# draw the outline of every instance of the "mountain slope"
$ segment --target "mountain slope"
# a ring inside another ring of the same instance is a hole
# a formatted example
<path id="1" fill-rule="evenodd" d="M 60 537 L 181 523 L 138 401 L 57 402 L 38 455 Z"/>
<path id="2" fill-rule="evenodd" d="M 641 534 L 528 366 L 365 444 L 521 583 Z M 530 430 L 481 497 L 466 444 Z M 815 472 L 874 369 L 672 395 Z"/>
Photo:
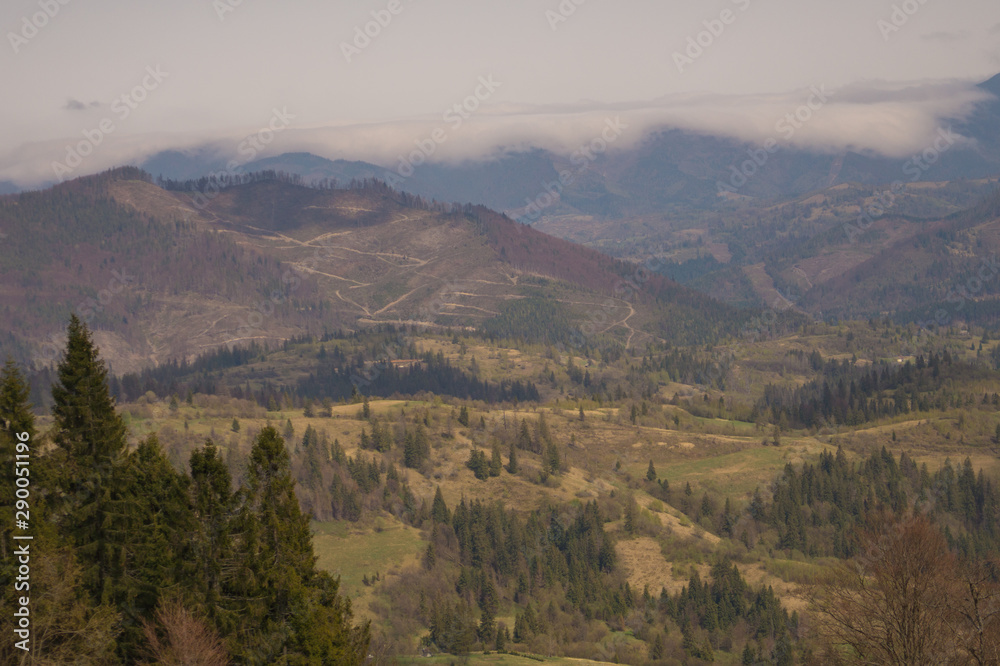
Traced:
<path id="1" fill-rule="evenodd" d="M 187 358 L 218 346 L 257 342 L 273 344 L 298 335 L 390 323 L 489 328 L 497 335 L 517 334 L 540 342 L 585 344 L 601 341 L 629 345 L 656 339 L 684 342 L 701 341 L 738 325 L 742 314 L 635 266 L 541 233 L 482 207 L 455 209 L 433 205 L 370 180 L 349 189 L 315 189 L 266 173 L 234 183 L 192 182 L 186 190 L 168 191 L 152 183 L 149 175 L 131 167 L 63 184 L 46 191 L 0 197 L 0 229 L 7 230 L 0 270 L 4 277 L 0 303 L 12 324 L 0 344 L 17 359 L 44 365 L 54 360 L 68 313 L 75 310 L 87 319 L 118 373 L 171 358 Z M 527 316 L 535 323 L 527 329 L 509 325 Z"/>
<path id="2" fill-rule="evenodd" d="M 873 233 L 884 240 L 881 251 L 831 279 L 805 292 L 799 304 L 803 307 L 842 317 L 864 317 L 883 314 L 894 314 L 898 320 L 945 324 L 958 320 L 995 327 L 1000 321 L 1000 265 L 996 262 L 1000 248 L 1000 192 L 996 192 L 977 205 L 967 210 L 944 218 L 917 223 L 888 219 L 873 225 Z"/>

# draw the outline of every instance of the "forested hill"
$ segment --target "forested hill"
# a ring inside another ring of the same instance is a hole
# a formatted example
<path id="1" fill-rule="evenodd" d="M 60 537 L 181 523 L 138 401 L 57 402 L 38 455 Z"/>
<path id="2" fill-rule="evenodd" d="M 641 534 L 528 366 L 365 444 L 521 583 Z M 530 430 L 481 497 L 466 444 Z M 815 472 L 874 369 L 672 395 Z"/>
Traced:
<path id="1" fill-rule="evenodd" d="M 971 324 L 993 326 L 1000 322 L 1000 283 L 997 256 L 1000 251 L 1000 190 L 968 209 L 946 217 L 913 223 L 910 235 L 892 233 L 893 221 L 877 221 L 862 239 L 883 237 L 891 240 L 881 251 L 838 276 L 805 292 L 799 304 L 807 310 L 821 306 L 825 312 L 848 318 L 861 317 L 882 312 L 892 313 L 901 322 L 938 320 L 939 325 L 960 319 Z"/>
<path id="2" fill-rule="evenodd" d="M 546 235 L 482 207 L 437 204 L 392 189 L 378 181 L 353 182 L 343 189 L 330 182 L 307 188 L 295 178 L 272 172 L 183 183 L 155 182 L 141 169 L 121 168 L 43 190 L 0 197 L 0 229 L 5 235 L 0 256 L 0 304 L 10 324 L 0 340 L 0 352 L 37 367 L 51 363 L 61 345 L 61 331 L 71 311 L 91 325 L 115 372 L 127 372 L 172 359 L 187 359 L 223 345 L 276 344 L 289 338 L 380 324 L 419 324 L 488 330 L 494 335 L 579 344 L 616 341 L 624 347 L 655 339 L 672 343 L 702 343 L 734 331 L 750 316 L 706 298 L 649 270 Z M 526 313 L 549 327 L 523 328 Z"/>
<path id="3" fill-rule="evenodd" d="M 197 345 L 220 340 L 203 333 L 229 316 L 248 309 L 265 294 L 281 285 L 282 263 L 228 236 L 203 228 L 173 211 L 144 212 L 122 202 L 113 194 L 114 185 L 127 181 L 150 187 L 148 175 L 134 168 L 125 168 L 72 181 L 41 191 L 0 197 L 0 228 L 4 235 L 0 249 L 0 307 L 8 324 L 0 334 L 0 352 L 26 362 L 45 363 L 54 358 L 59 344 L 53 336 L 62 331 L 71 311 L 88 321 L 117 368 L 165 359 L 188 336 Z M 275 303 L 275 313 L 287 329 L 308 324 L 308 312 L 322 308 L 315 284 L 305 280 L 296 293 L 298 303 Z"/>

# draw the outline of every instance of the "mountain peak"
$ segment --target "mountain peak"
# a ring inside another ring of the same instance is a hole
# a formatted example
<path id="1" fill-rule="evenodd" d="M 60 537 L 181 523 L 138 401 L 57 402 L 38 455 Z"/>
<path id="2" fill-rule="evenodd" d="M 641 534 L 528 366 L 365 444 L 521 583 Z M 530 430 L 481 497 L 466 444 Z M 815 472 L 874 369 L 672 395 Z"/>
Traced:
<path id="1" fill-rule="evenodd" d="M 1000 97 L 1000 73 L 979 84 L 978 86 L 994 95 Z"/>

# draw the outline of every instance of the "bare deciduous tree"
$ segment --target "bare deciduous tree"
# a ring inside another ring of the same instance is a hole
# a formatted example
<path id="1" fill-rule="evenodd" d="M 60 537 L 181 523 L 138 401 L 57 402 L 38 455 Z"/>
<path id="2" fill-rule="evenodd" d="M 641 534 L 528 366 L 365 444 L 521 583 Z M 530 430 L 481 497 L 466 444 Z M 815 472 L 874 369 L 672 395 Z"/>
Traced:
<path id="1" fill-rule="evenodd" d="M 1000 563 L 993 560 L 964 565 L 958 575 L 959 593 L 953 603 L 953 615 L 948 620 L 959 642 L 959 653 L 966 657 L 964 662 L 980 666 L 1000 664 Z"/>
<path id="2" fill-rule="evenodd" d="M 173 600 L 161 605 L 156 612 L 156 623 L 143 622 L 143 632 L 149 643 L 151 656 L 156 664 L 184 666 L 225 666 L 230 663 L 226 651 L 217 633 L 211 627 L 188 611 L 179 601 Z"/>
<path id="3" fill-rule="evenodd" d="M 813 600 L 821 630 L 830 642 L 851 648 L 849 660 L 860 664 L 913 666 L 952 663 L 960 651 L 960 638 L 954 630 L 954 601 L 962 593 L 956 575 L 956 561 L 940 531 L 925 516 L 914 516 L 898 522 L 885 518 L 860 536 L 859 556 L 843 565 L 833 578 Z"/>

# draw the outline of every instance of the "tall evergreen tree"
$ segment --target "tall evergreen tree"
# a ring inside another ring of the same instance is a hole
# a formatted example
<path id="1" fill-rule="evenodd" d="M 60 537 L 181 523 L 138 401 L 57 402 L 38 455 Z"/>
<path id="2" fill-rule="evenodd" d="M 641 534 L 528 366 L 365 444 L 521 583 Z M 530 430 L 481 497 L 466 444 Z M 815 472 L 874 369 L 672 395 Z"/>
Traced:
<path id="1" fill-rule="evenodd" d="M 108 601 L 109 590 L 107 585 L 111 558 L 108 523 L 109 503 L 113 489 L 115 467 L 125 463 L 126 429 L 124 422 L 115 410 L 115 403 L 108 390 L 106 365 L 100 358 L 89 331 L 74 314 L 70 320 L 66 353 L 57 369 L 58 382 L 52 387 L 54 425 L 53 438 L 58 447 L 55 468 L 59 470 L 58 483 L 61 492 L 59 512 L 60 521 L 76 547 L 83 572 L 83 584 L 96 602 Z"/>
<path id="2" fill-rule="evenodd" d="M 236 637 L 238 644 L 233 646 L 236 652 L 252 663 L 257 659 L 273 660 L 285 650 L 291 638 L 293 609 L 304 602 L 306 594 L 305 586 L 313 572 L 314 560 L 307 517 L 301 514 L 295 494 L 288 453 L 283 440 L 273 427 L 268 426 L 259 433 L 250 454 L 247 471 L 247 487 L 241 490 L 242 507 L 236 523 L 239 540 L 236 570 L 231 582 L 232 593 L 243 601 L 243 627 Z"/>
<path id="3" fill-rule="evenodd" d="M 518 470 L 518 462 L 515 441 L 511 440 L 507 470 L 511 474 L 517 474 Z"/>
<path id="4" fill-rule="evenodd" d="M 174 469 L 154 435 L 149 435 L 126 459 L 125 464 L 115 467 L 108 495 L 104 527 L 107 535 L 108 553 L 107 584 L 103 595 L 123 612 L 119 650 L 126 662 L 132 663 L 141 658 L 145 643 L 141 626 L 143 620 L 150 620 L 165 591 L 191 585 L 191 537 L 195 527 L 188 492 L 189 478 Z"/>
<path id="5" fill-rule="evenodd" d="M 555 443 L 550 441 L 546 448 L 546 454 L 544 462 L 544 469 L 549 473 L 554 475 L 559 473 L 561 468 L 561 457 L 557 446 Z"/>
<path id="6" fill-rule="evenodd" d="M 451 516 L 442 494 L 440 486 L 437 486 L 434 498 L 433 499 L 431 515 L 434 521 L 443 524 L 447 524 L 451 522 Z"/>
<path id="7" fill-rule="evenodd" d="M 500 476 L 503 467 L 499 442 L 494 441 L 492 448 L 491 460 L 489 466 L 489 475 L 494 477 Z"/>
<path id="8" fill-rule="evenodd" d="M 232 524 L 236 498 L 233 493 L 231 477 L 227 466 L 211 440 L 206 440 L 204 447 L 193 451 L 190 457 L 192 500 L 196 528 L 193 541 L 194 577 L 197 582 L 197 594 L 206 614 L 216 625 L 223 634 L 231 634 L 238 622 L 232 611 L 223 604 L 224 571 L 232 564 L 233 556 Z"/>
<path id="9" fill-rule="evenodd" d="M 250 454 L 247 471 L 247 485 L 240 493 L 242 505 L 235 524 L 236 565 L 226 590 L 239 600 L 242 626 L 230 639 L 230 645 L 241 661 L 252 664 L 332 663 L 343 664 L 361 664 L 366 656 L 370 633 L 368 624 L 352 628 L 350 601 L 338 593 L 340 580 L 316 570 L 308 519 L 301 511 L 295 494 L 288 453 L 283 440 L 273 427 L 268 426 L 259 433 Z"/>

